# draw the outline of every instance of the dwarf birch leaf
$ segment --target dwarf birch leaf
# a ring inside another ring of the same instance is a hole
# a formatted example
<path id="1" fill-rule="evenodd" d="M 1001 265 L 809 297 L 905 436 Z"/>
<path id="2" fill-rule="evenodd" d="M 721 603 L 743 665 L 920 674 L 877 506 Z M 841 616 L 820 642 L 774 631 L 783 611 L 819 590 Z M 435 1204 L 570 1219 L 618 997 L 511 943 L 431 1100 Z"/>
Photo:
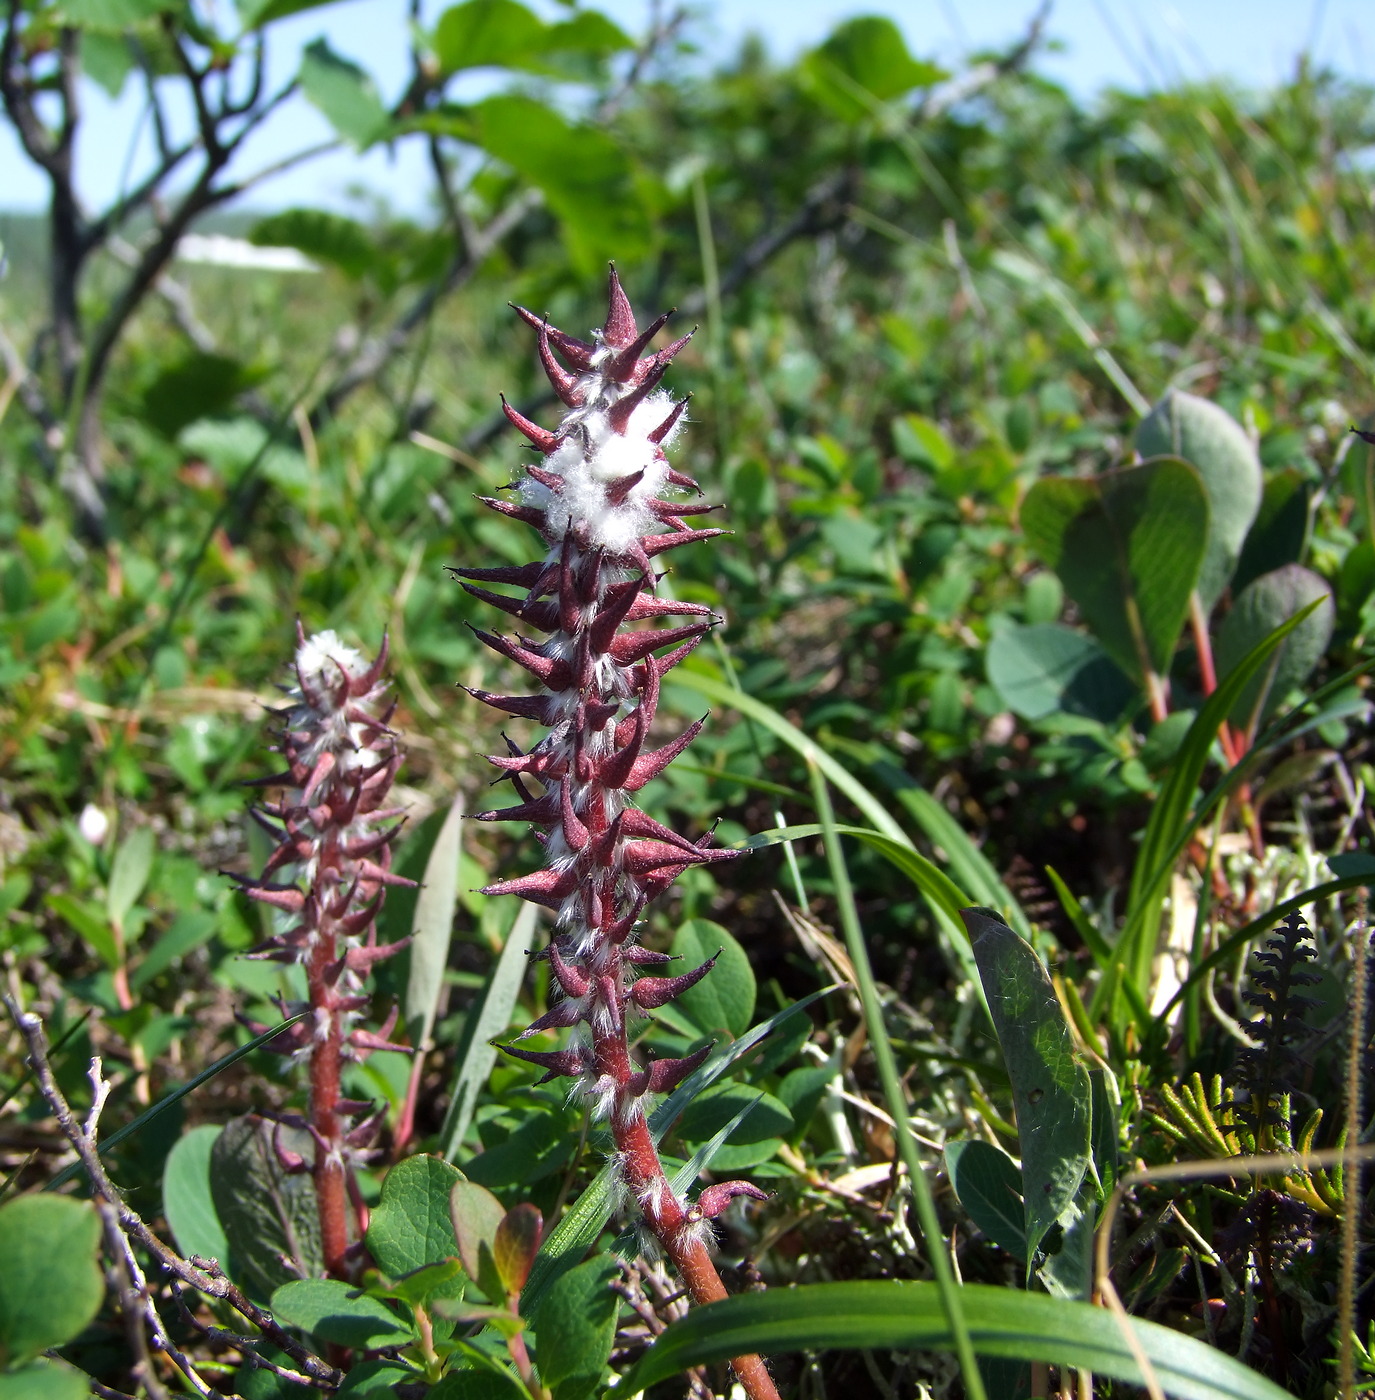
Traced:
<path id="1" fill-rule="evenodd" d="M 91 1394 L 89 1377 L 62 1361 L 40 1358 L 16 1370 L 0 1372 L 0 1400 L 85 1400 Z"/>
<path id="2" fill-rule="evenodd" d="M 542 1380 L 553 1389 L 555 1400 L 580 1400 L 596 1391 L 613 1346 L 619 1299 L 610 1286 L 620 1273 L 616 1258 L 604 1254 L 582 1264 L 560 1277 L 545 1293 L 533 1318 Z"/>
<path id="3" fill-rule="evenodd" d="M 367 1248 L 381 1270 L 394 1280 L 425 1266 L 459 1255 L 450 1212 L 450 1191 L 464 1178 L 457 1169 L 435 1156 L 419 1154 L 395 1164 L 383 1181 L 380 1200 L 372 1213 L 366 1237 Z"/>
<path id="4" fill-rule="evenodd" d="M 689 972 L 721 951 L 716 965 L 703 979 L 678 997 L 673 1004 L 699 1029 L 706 1034 L 728 1033 L 735 1039 L 749 1027 L 756 999 L 756 982 L 748 957 L 737 941 L 720 925 L 699 918 L 683 923 L 674 939 L 671 952 L 682 959 L 681 972 Z"/>
<path id="5" fill-rule="evenodd" d="M 93 1206 L 66 1197 L 42 1193 L 21 1196 L 0 1208 L 0 1367 L 31 1361 L 45 1351 L 70 1341 L 92 1321 L 104 1297 L 104 1279 L 96 1258 L 101 1232 L 100 1220 Z"/>
<path id="6" fill-rule="evenodd" d="M 526 1282 L 543 1233 L 543 1220 L 540 1211 L 532 1203 L 522 1202 L 505 1214 L 497 1228 L 492 1247 L 493 1257 L 499 1277 L 507 1295 L 518 1295 Z"/>
<path id="7" fill-rule="evenodd" d="M 274 1291 L 271 1301 L 271 1310 L 279 1320 L 300 1328 L 318 1339 L 353 1348 L 366 1349 L 402 1345 L 413 1339 L 414 1331 L 381 1301 L 361 1293 L 352 1285 L 334 1279 L 312 1278 L 290 1282 Z"/>
<path id="8" fill-rule="evenodd" d="M 468 1276 L 476 1282 L 493 1304 L 504 1303 L 504 1292 L 501 1278 L 495 1267 L 494 1245 L 498 1229 L 507 1213 L 501 1203 L 487 1188 L 472 1182 L 459 1180 L 450 1190 L 451 1219 L 461 1261 Z"/>

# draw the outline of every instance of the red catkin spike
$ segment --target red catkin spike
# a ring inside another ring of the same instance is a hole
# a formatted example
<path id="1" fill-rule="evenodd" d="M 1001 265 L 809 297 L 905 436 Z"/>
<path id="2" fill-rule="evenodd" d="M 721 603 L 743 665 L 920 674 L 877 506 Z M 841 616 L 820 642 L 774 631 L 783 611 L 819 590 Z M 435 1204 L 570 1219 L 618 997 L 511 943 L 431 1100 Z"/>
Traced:
<path id="1" fill-rule="evenodd" d="M 644 1115 L 643 1096 L 669 1092 L 702 1064 L 712 1048 L 637 1068 L 627 1039 L 626 1014 L 661 1008 L 711 974 L 716 958 L 675 976 L 639 974 L 666 965 L 667 955 L 639 947 L 635 938 L 646 906 L 691 867 L 728 861 L 740 854 L 680 834 L 637 808 L 630 796 L 666 769 L 704 727 L 700 720 L 658 750 L 645 749 L 658 709 L 660 680 L 691 653 L 717 620 L 703 605 L 656 598 L 654 556 L 725 532 L 689 528 L 684 519 L 707 509 L 671 499 L 674 488 L 702 494 L 694 479 L 672 467 L 664 454 L 685 414 L 687 399 L 674 402 L 658 383 L 689 337 L 645 354 L 668 317 L 657 317 L 641 332 L 614 267 L 609 272 L 607 315 L 591 343 L 574 339 L 523 308 L 517 312 L 537 332 L 539 362 L 568 411 L 557 430 L 539 427 L 502 401 L 506 416 L 546 457 L 516 484 L 521 494 L 496 509 L 541 531 L 546 557 L 519 570 L 455 570 L 470 593 L 548 635 L 539 645 L 478 632 L 485 645 L 532 674 L 544 693 L 525 697 L 470 691 L 492 707 L 545 726 L 548 732 L 489 760 L 516 784 L 520 804 L 479 814 L 482 820 L 524 820 L 541 828 L 545 867 L 486 885 L 487 895 L 512 894 L 552 909 L 556 917 L 547 954 L 557 999 L 523 1032 L 572 1031 L 565 1048 L 543 1051 L 501 1047 L 550 1077 L 573 1076 L 598 1117 L 608 1118 L 622 1181 L 698 1304 L 726 1296 L 707 1249 L 708 1220 L 737 1195 L 763 1195 L 745 1182 L 710 1188 L 693 1207 L 673 1194 Z M 757 1356 L 733 1362 L 750 1400 L 777 1400 L 777 1393 Z M 525 598 L 488 593 L 480 584 L 514 585 L 528 591 Z M 674 625 L 636 630 L 626 624 L 662 618 L 688 619 Z M 547 785 L 541 794 L 526 790 L 526 778 Z"/>
<path id="2" fill-rule="evenodd" d="M 340 1096 L 342 1062 L 378 1048 L 407 1049 L 391 1039 L 396 1013 L 377 1032 L 359 1023 L 372 1004 L 366 980 L 377 964 L 399 952 L 409 940 L 379 944 L 375 924 L 387 887 L 414 883 L 390 871 L 390 847 L 398 834 L 400 811 L 387 805 L 387 795 L 400 763 L 384 676 L 388 655 L 387 639 L 370 661 L 331 632 L 309 637 L 298 621 L 294 674 L 287 707 L 277 715 L 279 748 L 287 770 L 268 781 L 285 789 L 282 798 L 257 819 L 275 816 L 284 826 L 264 874 L 291 867 L 301 883 L 289 886 L 236 876 L 248 896 L 294 914 L 297 922 L 256 950 L 256 956 L 303 964 L 308 1002 L 309 1016 L 271 1044 L 306 1061 L 310 1085 L 309 1113 L 301 1122 L 314 1143 L 313 1163 L 295 1152 L 285 1164 L 291 1170 L 312 1170 L 319 1216 L 319 1231 L 326 1270 L 335 1278 L 353 1281 L 359 1261 L 357 1245 L 365 1225 L 352 1203 L 358 1197 L 353 1175 L 360 1113 L 373 1111 Z"/>

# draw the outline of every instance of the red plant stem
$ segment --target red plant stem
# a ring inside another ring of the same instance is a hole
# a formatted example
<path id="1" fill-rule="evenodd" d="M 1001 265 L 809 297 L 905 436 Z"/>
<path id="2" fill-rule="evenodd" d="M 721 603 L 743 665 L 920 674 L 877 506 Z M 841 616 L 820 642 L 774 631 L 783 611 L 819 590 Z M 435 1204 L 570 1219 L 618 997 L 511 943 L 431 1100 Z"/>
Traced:
<path id="1" fill-rule="evenodd" d="M 342 1024 L 334 1006 L 335 994 L 326 977 L 326 970 L 336 959 L 336 939 L 329 920 L 323 918 L 307 963 L 307 976 L 315 1026 L 327 1025 L 325 1037 L 313 1039 L 310 1060 L 310 1123 L 315 1146 L 313 1176 L 317 1197 L 323 1259 L 328 1275 L 342 1279 L 348 1276 L 346 1256 L 349 1244 L 347 1193 L 339 1110 L 342 1046 Z"/>
<path id="2" fill-rule="evenodd" d="M 695 1303 L 700 1306 L 725 1299 L 729 1295 L 701 1238 L 692 1229 L 694 1222 L 670 1187 L 645 1116 L 637 1101 L 631 1100 L 629 1115 L 613 1112 L 612 1130 L 626 1186 L 640 1205 L 645 1220 L 678 1272 Z M 594 1033 L 594 1052 L 597 1069 L 624 1084 L 632 1072 L 624 1027 L 618 1032 Z M 778 1392 L 760 1356 L 746 1355 L 731 1359 L 731 1365 L 751 1400 L 778 1400 Z"/>

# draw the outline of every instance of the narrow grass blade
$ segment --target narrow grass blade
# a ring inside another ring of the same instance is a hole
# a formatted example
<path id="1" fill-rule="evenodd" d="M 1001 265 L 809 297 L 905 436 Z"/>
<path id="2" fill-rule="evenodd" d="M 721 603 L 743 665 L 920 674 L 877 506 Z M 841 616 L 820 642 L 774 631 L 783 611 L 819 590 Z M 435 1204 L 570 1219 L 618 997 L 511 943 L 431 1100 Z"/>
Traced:
<path id="1" fill-rule="evenodd" d="M 580 1262 L 601 1233 L 616 1208 L 619 1195 L 610 1165 L 602 1168 L 577 1201 L 546 1236 L 522 1294 L 522 1307 L 533 1311 L 541 1294 L 561 1275 Z M 650 1114 L 649 1125 L 656 1143 L 686 1107 L 700 1093 L 722 1076 L 736 1061 L 756 1047 L 789 1018 L 835 989 L 829 985 L 794 1003 L 759 1024 L 711 1057 Z"/>
<path id="2" fill-rule="evenodd" d="M 960 1291 L 953 1275 L 932 1194 L 909 1122 L 909 1110 L 901 1082 L 856 907 L 825 778 L 815 766 L 809 765 L 814 799 L 823 830 L 825 847 L 846 946 L 855 969 L 869 1040 L 894 1126 L 898 1149 L 908 1173 L 911 1190 L 945 1320 L 950 1328 L 969 1400 L 985 1400 L 984 1384 L 963 1316 Z"/>
<path id="3" fill-rule="evenodd" d="M 264 1045 L 312 1013 L 308 1008 L 288 1018 L 225 1055 L 185 1084 L 172 1091 L 139 1115 L 131 1122 L 99 1143 L 98 1151 L 102 1156 L 133 1136 L 159 1115 L 223 1071 Z M 56 1190 L 80 1174 L 82 1165 L 77 1162 L 70 1165 L 50 1180 L 43 1189 L 47 1191 Z"/>
<path id="4" fill-rule="evenodd" d="M 930 1282 L 866 1281 L 816 1284 L 741 1295 L 695 1310 L 668 1328 L 618 1385 L 617 1394 L 629 1397 L 691 1366 L 714 1363 L 742 1353 L 859 1348 L 882 1350 L 952 1349 L 954 1340 L 937 1286 Z M 959 1290 L 973 1346 L 980 1355 L 1033 1360 L 1073 1367 L 1138 1386 L 1143 1379 L 1126 1330 L 1107 1310 L 1086 1304 L 975 1283 Z M 1158 1324 L 1132 1319 L 1126 1324 L 1156 1373 L 1165 1392 L 1179 1400 L 1292 1400 L 1284 1390 L 1230 1356 L 1180 1332 Z"/>
<path id="5" fill-rule="evenodd" d="M 1190 726 L 1172 764 L 1169 777 L 1152 809 L 1135 865 L 1128 901 L 1130 914 L 1118 944 L 1119 956 L 1125 963 L 1127 975 L 1144 1001 L 1149 990 L 1151 963 L 1155 950 L 1166 885 L 1177 861 L 1206 813 L 1204 804 L 1194 805 L 1194 795 L 1220 728 L 1246 686 L 1291 631 L 1322 601 L 1317 599 L 1254 647 L 1205 702 Z M 1236 765 L 1210 797 L 1214 802 L 1240 782 L 1247 764 Z"/>
<path id="6" fill-rule="evenodd" d="M 912 842 L 881 801 L 812 739 L 769 706 L 701 671 L 679 668 L 665 684 L 692 690 L 715 703 L 732 708 L 767 728 L 809 763 L 821 771 L 832 785 L 855 805 L 879 832 L 910 848 Z"/>
<path id="7" fill-rule="evenodd" d="M 536 925 L 536 906 L 522 903 L 500 956 L 488 980 L 481 1003 L 469 1013 L 456 1054 L 458 1069 L 440 1136 L 443 1158 L 452 1163 L 460 1152 L 482 1087 L 490 1074 L 498 1052 L 489 1042 L 508 1028 L 527 965 L 526 954 L 533 942 Z"/>

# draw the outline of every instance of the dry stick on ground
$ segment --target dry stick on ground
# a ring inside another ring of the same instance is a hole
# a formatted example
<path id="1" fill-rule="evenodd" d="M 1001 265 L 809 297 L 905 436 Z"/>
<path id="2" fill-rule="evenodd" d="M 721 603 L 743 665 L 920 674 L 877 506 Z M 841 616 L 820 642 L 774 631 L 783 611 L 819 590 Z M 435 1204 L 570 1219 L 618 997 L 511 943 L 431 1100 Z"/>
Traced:
<path id="1" fill-rule="evenodd" d="M 303 1383 L 331 1389 L 342 1381 L 342 1373 L 313 1354 L 227 1278 L 215 1262 L 199 1259 L 185 1260 L 163 1242 L 122 1198 L 109 1178 L 94 1141 L 74 1115 L 52 1073 L 43 1023 L 37 1015 L 25 1011 L 6 993 L 3 1002 L 25 1040 L 40 1091 L 80 1161 L 96 1197 L 114 1209 L 121 1233 L 147 1251 L 169 1274 L 210 1297 L 223 1300 L 301 1368 Z M 256 1355 L 249 1364 L 271 1366 Z M 248 1342 L 244 1341 L 245 1359 L 252 1355 Z"/>

